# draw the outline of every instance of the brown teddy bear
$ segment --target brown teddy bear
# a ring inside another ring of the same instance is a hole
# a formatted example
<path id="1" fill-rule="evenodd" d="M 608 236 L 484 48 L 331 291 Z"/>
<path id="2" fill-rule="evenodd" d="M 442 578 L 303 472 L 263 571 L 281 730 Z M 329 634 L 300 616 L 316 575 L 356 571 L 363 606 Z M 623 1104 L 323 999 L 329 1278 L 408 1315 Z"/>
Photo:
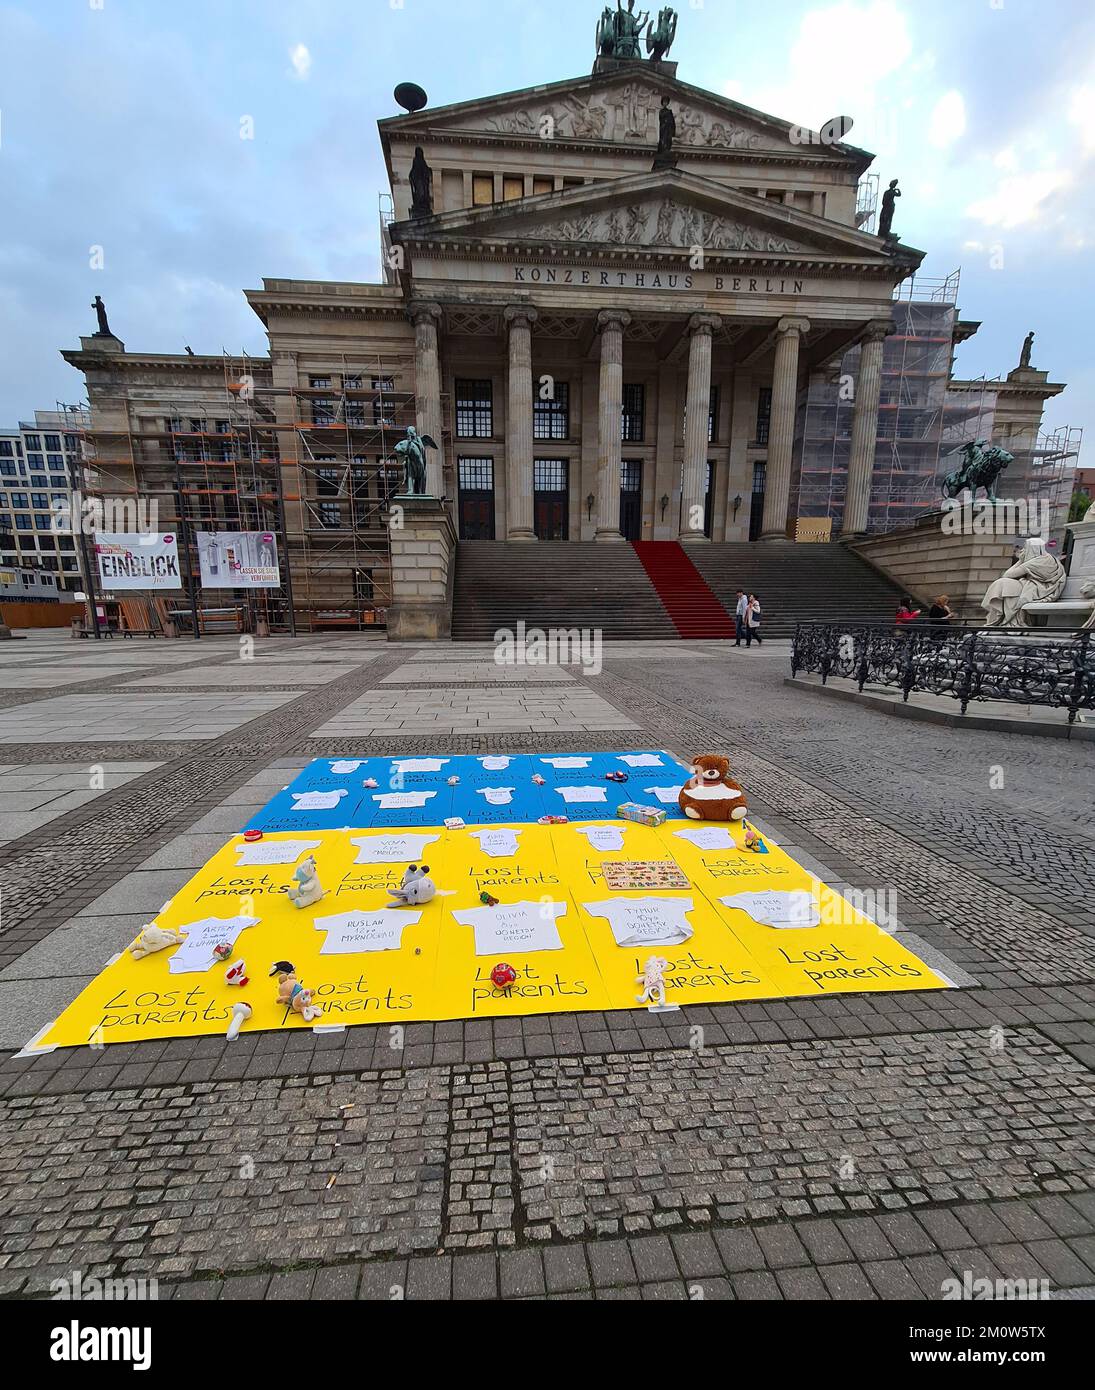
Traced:
<path id="1" fill-rule="evenodd" d="M 730 776 L 728 759 L 719 755 L 707 754 L 694 759 L 691 768 L 692 776 L 681 788 L 678 799 L 680 809 L 688 818 L 715 821 L 739 821 L 745 818 L 748 810 L 742 787 Z"/>

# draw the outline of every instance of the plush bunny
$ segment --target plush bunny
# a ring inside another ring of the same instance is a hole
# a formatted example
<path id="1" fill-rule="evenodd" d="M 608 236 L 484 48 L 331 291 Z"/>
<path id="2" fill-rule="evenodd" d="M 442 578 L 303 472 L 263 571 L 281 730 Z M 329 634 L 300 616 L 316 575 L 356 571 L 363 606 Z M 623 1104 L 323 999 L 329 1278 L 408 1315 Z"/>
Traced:
<path id="1" fill-rule="evenodd" d="M 318 878 L 316 862 L 314 855 L 310 855 L 294 870 L 293 877 L 298 885 L 288 890 L 287 895 L 297 908 L 303 908 L 318 902 L 325 894 Z"/>
<path id="2" fill-rule="evenodd" d="M 437 890 L 433 881 L 428 877 L 429 865 L 418 866 L 411 864 L 405 872 L 399 888 L 389 888 L 388 892 L 399 905 L 415 906 L 427 903 L 434 897 Z"/>
<path id="3" fill-rule="evenodd" d="M 691 768 L 692 776 L 681 788 L 678 799 L 679 808 L 688 818 L 713 821 L 740 821 L 747 815 L 747 805 L 742 787 L 730 776 L 728 759 L 719 755 L 708 754 L 694 758 Z"/>
<path id="4" fill-rule="evenodd" d="M 180 944 L 185 940 L 184 934 L 172 928 L 163 928 L 149 923 L 144 927 L 139 935 L 128 947 L 129 952 L 136 960 L 163 949 Z"/>

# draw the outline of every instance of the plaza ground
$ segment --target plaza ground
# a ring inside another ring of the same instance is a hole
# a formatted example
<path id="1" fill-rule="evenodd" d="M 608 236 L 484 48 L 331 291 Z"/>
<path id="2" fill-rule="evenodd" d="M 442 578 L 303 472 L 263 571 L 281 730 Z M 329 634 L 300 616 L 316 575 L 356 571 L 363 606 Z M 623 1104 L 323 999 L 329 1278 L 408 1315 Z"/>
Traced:
<path id="1" fill-rule="evenodd" d="M 468 644 L 412 647 L 347 634 L 266 640 L 243 662 L 235 640 L 86 642 L 40 633 L 0 648 L 0 1047 L 0 1210 L 0 1293 L 38 1297 L 60 1276 L 156 1277 L 162 1297 L 493 1297 L 939 1299 L 948 1278 L 1045 1279 L 1054 1298 L 1095 1291 L 1095 901 L 1091 744 L 918 724 L 786 686 L 787 644 L 748 650 L 706 643 L 607 643 L 603 670 L 495 667 L 489 648 Z M 734 1003 L 659 1017 L 635 1011 L 409 1025 L 397 1047 L 387 1027 L 175 1040 L 14 1056 L 231 834 L 311 757 L 406 752 L 570 751 L 650 746 L 682 754 L 726 750 L 760 820 L 793 855 L 829 882 L 885 896 L 898 919 L 969 984 L 957 990 Z"/>

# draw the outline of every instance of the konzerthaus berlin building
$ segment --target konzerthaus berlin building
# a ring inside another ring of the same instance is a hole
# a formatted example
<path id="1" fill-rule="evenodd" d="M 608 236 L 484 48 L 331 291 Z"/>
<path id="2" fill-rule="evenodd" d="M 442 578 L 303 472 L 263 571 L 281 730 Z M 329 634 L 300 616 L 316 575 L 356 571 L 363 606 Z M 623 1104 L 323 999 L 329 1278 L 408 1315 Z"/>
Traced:
<path id="1" fill-rule="evenodd" d="M 274 492 L 225 468 L 277 469 L 297 606 L 385 602 L 390 579 L 384 507 L 402 477 L 391 451 L 408 423 L 435 439 L 426 491 L 442 498 L 458 539 L 743 541 L 793 537 L 801 516 L 848 537 L 932 506 L 944 432 L 941 394 L 950 382 L 953 345 L 977 327 L 960 321 L 952 298 L 928 332 L 930 361 L 892 380 L 886 357 L 914 328 L 901 290 L 924 256 L 894 235 L 877 235 L 861 189 L 872 155 L 680 81 L 675 62 L 598 57 L 592 75 L 379 120 L 390 187 L 390 213 L 381 224 L 383 284 L 267 279 L 246 297 L 269 332 L 269 360 L 132 354 L 112 335 L 94 334 L 66 358 L 85 372 L 93 414 L 88 456 L 103 465 L 99 480 L 157 478 L 164 497 L 182 495 L 192 523 L 274 525 L 260 504 Z M 1008 437 L 1036 437 L 1044 399 L 1062 388 L 1034 369 L 1006 384 Z M 906 429 L 912 492 L 888 463 L 900 408 L 933 414 Z M 671 148 L 657 153 L 666 107 L 675 125 Z M 190 487 L 196 464 L 216 466 L 205 486 Z M 896 517 L 888 511 L 895 486 L 908 492 Z M 803 436 L 820 417 L 824 448 Z M 855 389 L 836 388 L 842 369 Z"/>

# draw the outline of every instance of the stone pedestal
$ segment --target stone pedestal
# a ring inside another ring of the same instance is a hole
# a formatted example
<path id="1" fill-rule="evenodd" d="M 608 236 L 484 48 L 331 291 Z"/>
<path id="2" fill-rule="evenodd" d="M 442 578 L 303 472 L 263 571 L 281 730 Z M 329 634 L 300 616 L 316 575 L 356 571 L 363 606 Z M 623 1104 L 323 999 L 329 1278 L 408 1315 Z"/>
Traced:
<path id="1" fill-rule="evenodd" d="M 1066 528 L 1073 537 L 1067 581 L 1060 597 L 1057 601 L 1027 605 L 1026 613 L 1031 619 L 1050 627 L 1070 627 L 1079 628 L 1085 626 L 1095 610 L 1095 516 L 1091 520 L 1069 523 Z M 1085 595 L 1083 589 L 1089 587 L 1089 593 Z"/>
<path id="2" fill-rule="evenodd" d="M 427 497 L 397 497 L 392 500 L 393 522 L 391 530 L 391 573 L 392 599 L 388 609 L 387 634 L 389 640 L 447 640 L 451 633 L 452 594 L 457 536 L 451 516 L 440 499 Z"/>

